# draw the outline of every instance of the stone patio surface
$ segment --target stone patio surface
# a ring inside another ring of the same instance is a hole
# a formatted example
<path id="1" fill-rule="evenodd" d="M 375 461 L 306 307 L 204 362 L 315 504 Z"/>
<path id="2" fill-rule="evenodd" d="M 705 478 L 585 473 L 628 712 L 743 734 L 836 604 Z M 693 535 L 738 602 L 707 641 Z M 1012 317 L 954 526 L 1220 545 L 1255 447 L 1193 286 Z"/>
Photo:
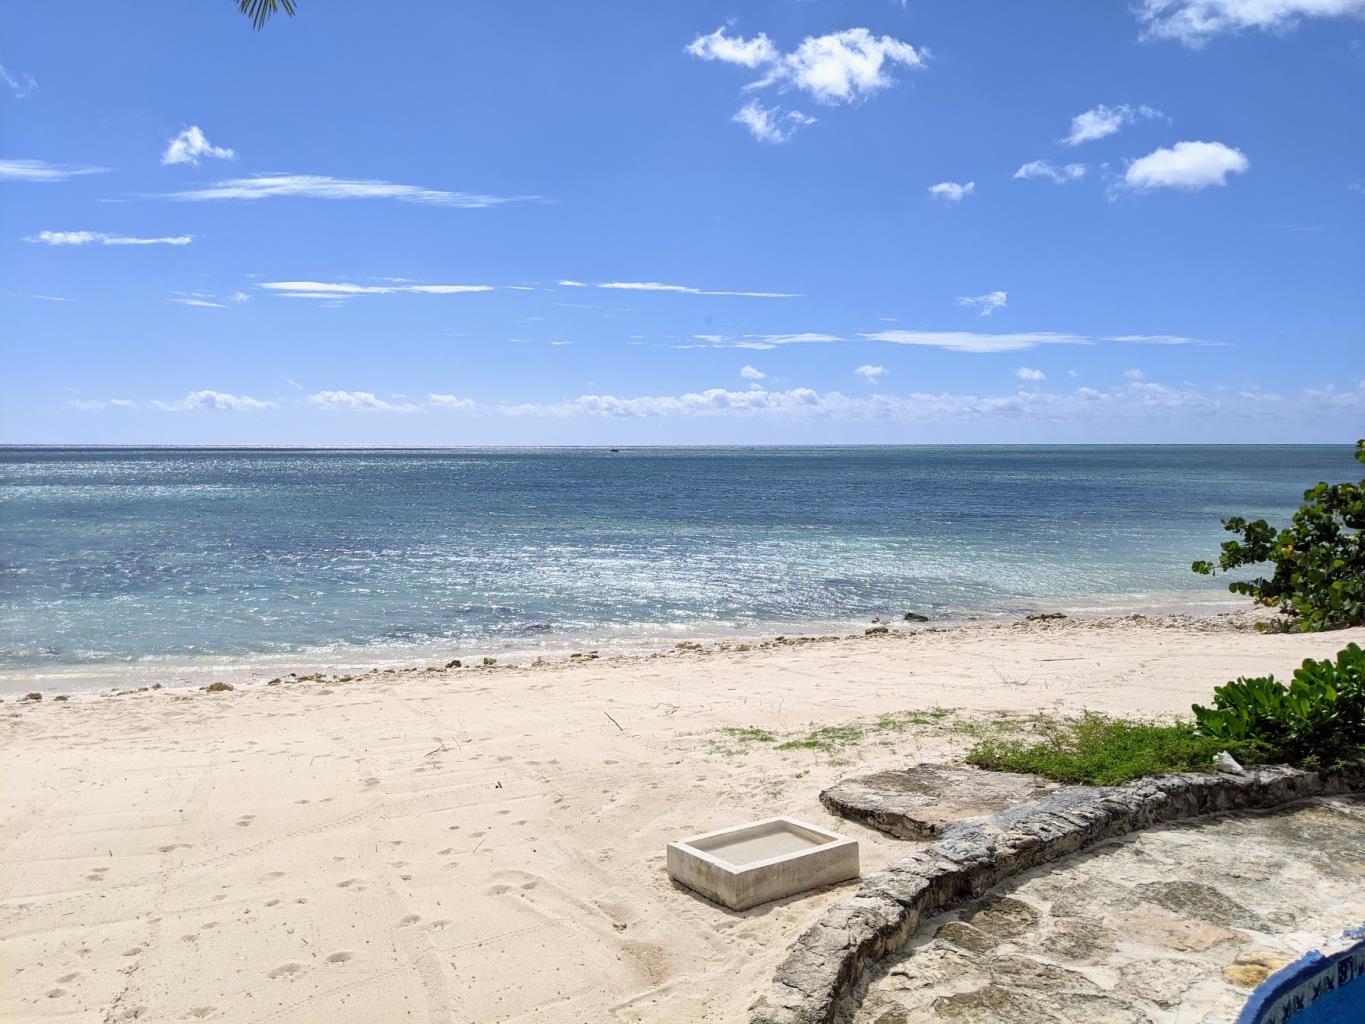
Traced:
<path id="1" fill-rule="evenodd" d="M 856 1019 L 859 1024 L 1046 1024 L 1206 1024 L 1234 1022 L 1252 988 L 1275 969 L 1365 921 L 1365 796 L 1322 797 L 1274 812 L 1233 814 L 1156 828 L 1106 842 L 1063 861 L 1010 878 L 977 900 L 923 922 L 908 944 L 869 972 Z"/>

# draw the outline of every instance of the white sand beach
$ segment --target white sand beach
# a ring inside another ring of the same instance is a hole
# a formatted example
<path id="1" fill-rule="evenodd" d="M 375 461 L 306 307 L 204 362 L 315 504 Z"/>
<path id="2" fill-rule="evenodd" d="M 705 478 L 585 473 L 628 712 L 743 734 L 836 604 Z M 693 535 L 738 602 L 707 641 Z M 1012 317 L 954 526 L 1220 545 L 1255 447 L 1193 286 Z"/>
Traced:
<path id="1" fill-rule="evenodd" d="M 784 735 L 907 709 L 953 708 L 966 716 L 1089 709 L 1134 714 L 1179 713 L 1236 674 L 1288 674 L 1303 657 L 1327 657 L 1365 630 L 1313 635 L 1262 634 L 1229 625 L 1246 619 L 1193 620 L 1166 617 L 966 627 L 725 651 L 669 651 L 656 657 L 583 660 L 534 668 L 471 668 L 249 685 L 217 693 L 172 688 L 1 705 L 0 1019 L 12 1022 L 189 1021 L 738 1021 L 804 925 L 848 886 L 732 914 L 674 886 L 663 871 L 666 841 L 780 812 L 835 828 L 861 841 L 864 872 L 882 867 L 896 852 L 886 836 L 832 818 L 817 801 L 821 787 L 862 770 L 959 755 L 969 741 L 946 719 L 870 735 L 836 753 L 737 740 L 720 729 L 757 727 Z"/>

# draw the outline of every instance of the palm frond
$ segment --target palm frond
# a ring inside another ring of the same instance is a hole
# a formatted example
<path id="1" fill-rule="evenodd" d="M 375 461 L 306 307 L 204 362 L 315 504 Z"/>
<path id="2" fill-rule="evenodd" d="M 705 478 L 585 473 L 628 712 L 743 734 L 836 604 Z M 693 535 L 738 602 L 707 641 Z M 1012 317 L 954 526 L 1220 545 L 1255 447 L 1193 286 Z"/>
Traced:
<path id="1" fill-rule="evenodd" d="M 248 16 L 252 22 L 254 28 L 258 30 L 262 28 L 271 15 L 275 14 L 282 10 L 287 15 L 292 17 L 295 13 L 295 6 L 296 0 L 237 0 L 240 12 Z"/>

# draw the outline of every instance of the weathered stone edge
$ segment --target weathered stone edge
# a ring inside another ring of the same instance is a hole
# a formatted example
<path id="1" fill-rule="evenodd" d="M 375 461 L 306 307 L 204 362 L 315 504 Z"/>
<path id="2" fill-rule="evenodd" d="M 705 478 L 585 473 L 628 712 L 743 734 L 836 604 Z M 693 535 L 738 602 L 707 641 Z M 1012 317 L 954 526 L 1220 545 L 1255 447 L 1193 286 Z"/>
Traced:
<path id="1" fill-rule="evenodd" d="M 924 919 L 983 892 L 1016 873 L 1067 856 L 1103 840 L 1159 824 L 1231 810 L 1269 808 L 1315 796 L 1365 790 L 1365 763 L 1322 772 L 1277 767 L 1253 769 L 1241 776 L 1188 773 L 1147 779 L 1099 791 L 1095 797 L 1052 810 L 1049 799 L 986 821 L 964 823 L 947 830 L 937 842 L 892 864 L 886 871 L 867 876 L 854 897 L 825 911 L 800 937 L 776 973 L 768 992 L 751 1007 L 750 1024 L 833 1024 L 855 1013 L 854 992 L 867 969 L 906 943 Z"/>

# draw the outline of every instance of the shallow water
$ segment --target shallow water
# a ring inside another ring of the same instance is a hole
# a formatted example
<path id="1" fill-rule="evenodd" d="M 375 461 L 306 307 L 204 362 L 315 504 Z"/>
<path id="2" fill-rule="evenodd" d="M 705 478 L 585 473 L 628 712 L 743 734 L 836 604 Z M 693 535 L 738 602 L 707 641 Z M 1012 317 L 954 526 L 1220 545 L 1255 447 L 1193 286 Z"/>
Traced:
<path id="1" fill-rule="evenodd" d="M 1348 446 L 1160 447 L 946 447 L 578 450 L 429 450 L 1 449 L 0 674 L 9 679 L 136 665 L 250 658 L 398 659 L 439 652 L 523 650 L 856 623 L 913 609 L 938 618 L 1055 607 L 1145 607 L 1227 602 L 1223 584 L 1191 575 L 1189 561 L 1217 553 L 1222 515 L 1287 517 L 1310 484 L 1359 475 Z"/>

